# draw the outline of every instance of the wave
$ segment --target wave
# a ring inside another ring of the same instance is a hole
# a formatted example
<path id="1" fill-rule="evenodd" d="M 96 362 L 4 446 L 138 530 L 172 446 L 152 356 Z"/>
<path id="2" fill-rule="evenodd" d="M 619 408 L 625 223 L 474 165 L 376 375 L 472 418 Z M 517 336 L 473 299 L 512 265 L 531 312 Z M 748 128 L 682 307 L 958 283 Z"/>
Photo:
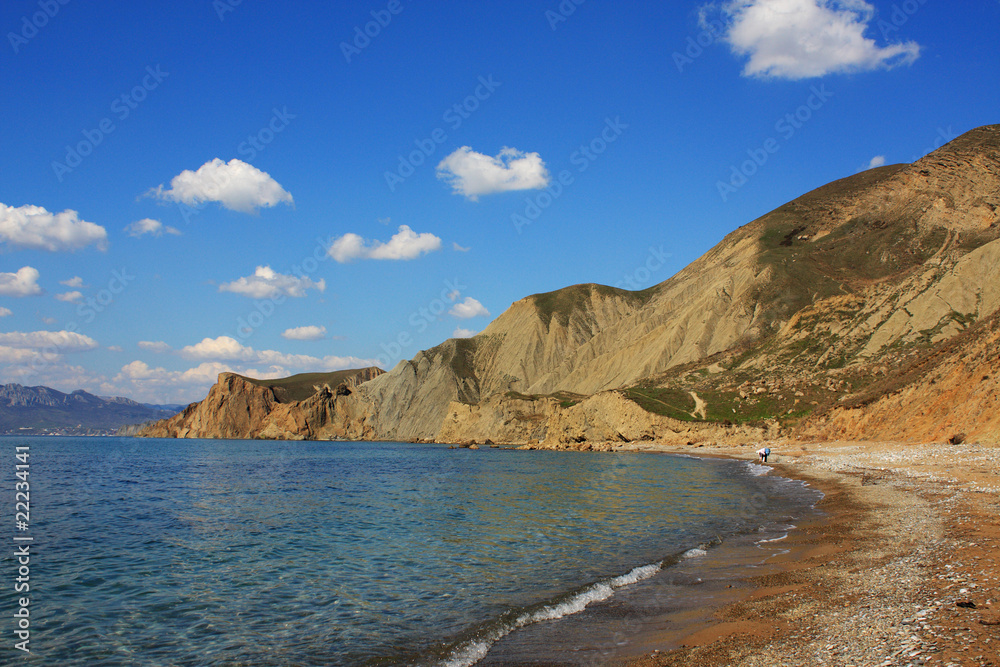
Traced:
<path id="1" fill-rule="evenodd" d="M 440 667 L 470 667 L 487 655 L 491 647 L 510 633 L 538 622 L 555 620 L 581 612 L 590 604 L 608 599 L 620 588 L 640 582 L 655 575 L 675 559 L 667 559 L 655 563 L 636 567 L 625 574 L 603 580 L 587 586 L 563 599 L 544 604 L 536 608 L 522 612 L 512 619 L 499 622 L 492 627 L 482 630 L 476 638 L 465 641 L 453 650 L 444 661 L 440 663 Z M 684 553 L 685 556 L 693 551 L 703 551 L 696 548 Z"/>
<path id="2" fill-rule="evenodd" d="M 771 467 L 746 461 L 745 460 L 744 464 L 750 473 L 754 476 L 763 476 L 768 474 L 773 471 Z"/>

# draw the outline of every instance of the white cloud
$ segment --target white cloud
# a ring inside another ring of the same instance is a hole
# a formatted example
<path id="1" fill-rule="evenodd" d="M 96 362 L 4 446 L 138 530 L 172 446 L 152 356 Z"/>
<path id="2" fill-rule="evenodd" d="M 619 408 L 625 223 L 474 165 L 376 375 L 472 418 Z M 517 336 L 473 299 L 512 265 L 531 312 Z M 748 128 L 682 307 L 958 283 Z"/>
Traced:
<path id="1" fill-rule="evenodd" d="M 437 167 L 437 177 L 450 185 L 454 193 L 463 195 L 474 202 L 481 195 L 509 191 L 545 188 L 549 183 L 550 175 L 538 153 L 525 153 L 513 148 L 505 147 L 494 157 L 475 152 L 468 146 L 463 146 L 444 158 Z"/>
<path id="2" fill-rule="evenodd" d="M 133 222 L 123 229 L 132 237 L 137 238 L 147 234 L 157 237 L 161 236 L 165 233 L 172 235 L 181 235 L 180 231 L 173 227 L 164 225 L 160 221 L 148 218 Z"/>
<path id="3" fill-rule="evenodd" d="M 441 239 L 430 233 L 415 233 L 407 225 L 401 225 L 396 234 L 392 236 L 388 242 L 374 241 L 368 242 L 357 234 L 349 233 L 333 241 L 327 253 L 340 264 L 358 259 L 395 260 L 410 260 L 426 253 L 438 250 L 441 246 Z"/>
<path id="4" fill-rule="evenodd" d="M 34 332 L 16 332 L 0 333 L 0 346 L 11 348 L 61 353 L 86 351 L 94 349 L 99 346 L 96 341 L 89 337 L 75 332 L 65 331 L 36 331 Z"/>
<path id="5" fill-rule="evenodd" d="M 472 248 L 468 247 L 464 247 L 460 245 L 456 242 L 453 242 L 453 250 L 460 252 L 467 252 Z"/>
<path id="6" fill-rule="evenodd" d="M 138 341 L 138 348 L 151 351 L 155 353 L 166 353 L 171 351 L 171 347 L 166 343 L 162 341 Z"/>
<path id="7" fill-rule="evenodd" d="M 307 289 L 315 289 L 323 293 L 326 287 L 324 278 L 315 282 L 306 277 L 299 277 L 277 273 L 268 266 L 258 266 L 252 276 L 240 278 L 232 282 L 220 285 L 219 291 L 228 291 L 255 299 L 272 298 L 282 295 L 290 297 L 305 297 Z"/>
<path id="8" fill-rule="evenodd" d="M 107 347 L 108 351 L 118 352 L 122 352 L 125 350 L 120 346 L 116 345 L 112 345 Z"/>
<path id="9" fill-rule="evenodd" d="M 38 286 L 37 281 L 40 275 L 37 269 L 29 266 L 24 266 L 15 273 L 0 273 L 0 296 L 22 297 L 33 296 L 42 294 L 42 289 Z"/>
<path id="10" fill-rule="evenodd" d="M 461 327 L 457 327 L 454 331 L 452 335 L 455 338 L 470 338 L 476 335 L 477 332 L 467 329 Z"/>
<path id="11" fill-rule="evenodd" d="M 311 341 L 319 340 L 325 337 L 327 332 L 325 327 L 312 325 L 294 328 L 290 328 L 284 331 L 281 335 L 285 338 L 290 340 Z"/>
<path id="12" fill-rule="evenodd" d="M 913 62 L 920 54 L 920 46 L 912 41 L 881 46 L 865 35 L 876 9 L 865 0 L 729 0 L 720 7 L 727 23 L 724 38 L 736 55 L 749 58 L 742 73 L 747 76 L 795 79 L 819 77 L 832 73 L 888 69 Z M 708 28 L 707 16 L 703 11 L 702 26 Z"/>
<path id="13" fill-rule="evenodd" d="M 228 209 L 253 214 L 259 207 L 272 207 L 281 203 L 294 205 L 293 196 L 268 174 L 238 159 L 232 159 L 227 164 L 218 157 L 201 166 L 197 171 L 185 170 L 170 181 L 171 189 L 165 189 L 161 184 L 147 193 L 163 200 L 178 202 L 193 206 L 209 201 L 217 202 Z"/>
<path id="14" fill-rule="evenodd" d="M 63 285 L 72 288 L 79 288 L 84 287 L 83 279 L 78 276 L 73 277 L 73 278 L 59 282 Z"/>
<path id="15" fill-rule="evenodd" d="M 83 294 L 79 291 L 75 290 L 55 295 L 56 299 L 64 302 L 73 303 L 78 301 L 83 298 Z"/>
<path id="16" fill-rule="evenodd" d="M 863 170 L 866 170 L 883 166 L 886 164 L 886 156 L 880 155 L 872 158 L 868 164 Z"/>
<path id="17" fill-rule="evenodd" d="M 0 317 L 4 317 L 12 315 L 12 311 L 7 308 L 4 307 L 0 307 Z"/>
<path id="18" fill-rule="evenodd" d="M 0 203 L 0 241 L 16 248 L 52 251 L 74 251 L 93 244 L 103 251 L 107 248 L 107 231 L 97 224 L 78 219 L 78 212 L 68 209 L 60 213 L 51 213 L 42 207 L 27 205 L 15 208 Z"/>
<path id="19" fill-rule="evenodd" d="M 460 319 L 467 319 L 479 316 L 490 316 L 489 311 L 477 300 L 471 297 L 467 297 L 461 302 L 456 304 L 450 308 L 448 312 L 453 316 Z"/>
<path id="20" fill-rule="evenodd" d="M 375 360 L 352 357 L 327 356 L 320 358 L 308 355 L 287 354 L 274 350 L 256 350 L 228 336 L 221 336 L 215 339 L 207 338 L 196 344 L 184 347 L 179 352 L 180 356 L 193 360 L 236 361 L 284 368 L 307 369 L 311 371 L 327 371 L 355 367 L 365 367 L 375 365 Z"/>

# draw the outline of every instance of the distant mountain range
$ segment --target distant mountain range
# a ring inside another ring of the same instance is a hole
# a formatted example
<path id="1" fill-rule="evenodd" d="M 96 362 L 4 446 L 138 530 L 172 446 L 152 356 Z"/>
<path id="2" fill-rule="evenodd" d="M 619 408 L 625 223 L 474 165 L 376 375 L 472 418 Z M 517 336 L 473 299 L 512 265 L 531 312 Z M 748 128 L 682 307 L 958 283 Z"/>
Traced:
<path id="1" fill-rule="evenodd" d="M 0 434 L 102 435 L 112 434 L 125 425 L 163 419 L 172 415 L 186 407 L 178 405 L 147 405 L 122 397 L 99 397 L 81 390 L 67 394 L 45 386 L 27 387 L 18 384 L 0 385 Z"/>

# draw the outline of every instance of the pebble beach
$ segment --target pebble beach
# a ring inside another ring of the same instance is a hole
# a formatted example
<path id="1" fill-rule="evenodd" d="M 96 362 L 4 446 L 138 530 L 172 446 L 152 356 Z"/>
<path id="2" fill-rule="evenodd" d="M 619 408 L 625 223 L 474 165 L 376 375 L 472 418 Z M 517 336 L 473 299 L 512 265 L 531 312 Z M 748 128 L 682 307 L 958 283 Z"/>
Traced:
<path id="1" fill-rule="evenodd" d="M 778 570 L 752 580 L 744 598 L 716 610 L 708 624 L 685 637 L 670 633 L 646 637 L 636 645 L 643 651 L 623 663 L 631 667 L 732 665 L 742 667 L 796 667 L 812 665 L 855 667 L 1000 666 L 1000 493 L 1000 447 L 973 444 L 834 443 L 771 442 L 773 474 L 803 480 L 826 493 L 819 506 L 826 517 L 800 526 L 790 534 Z M 759 444 L 742 447 L 713 446 L 655 449 L 697 455 L 754 459 Z"/>

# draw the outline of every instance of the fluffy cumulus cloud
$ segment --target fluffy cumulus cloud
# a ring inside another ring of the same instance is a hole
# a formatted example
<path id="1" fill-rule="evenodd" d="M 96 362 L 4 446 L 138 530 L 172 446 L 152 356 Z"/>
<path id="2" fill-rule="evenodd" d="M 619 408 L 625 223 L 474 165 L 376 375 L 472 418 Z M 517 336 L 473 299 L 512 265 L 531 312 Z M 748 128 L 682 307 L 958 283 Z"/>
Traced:
<path id="1" fill-rule="evenodd" d="M 444 158 L 437 167 L 437 177 L 451 186 L 454 193 L 462 195 L 475 202 L 480 195 L 519 190 L 539 189 L 546 187 L 550 181 L 550 175 L 538 152 L 526 153 L 513 148 L 504 147 L 497 156 L 493 157 L 473 151 L 469 146 L 463 146 Z"/>
<path id="2" fill-rule="evenodd" d="M 300 327 L 287 329 L 280 335 L 289 340 L 312 341 L 323 339 L 327 332 L 324 326 L 304 326 Z"/>
<path id="3" fill-rule="evenodd" d="M 308 289 L 313 289 L 323 292 L 326 286 L 325 280 L 313 281 L 309 278 L 277 273 L 268 266 L 258 266 L 253 275 L 220 285 L 219 291 L 231 292 L 256 299 L 273 298 L 280 296 L 295 297 L 305 297 Z"/>
<path id="4" fill-rule="evenodd" d="M 467 297 L 462 301 L 457 303 L 450 308 L 448 312 L 453 316 L 460 319 L 468 319 L 479 316 L 490 316 L 489 311 L 477 300 L 471 297 Z"/>
<path id="5" fill-rule="evenodd" d="M 393 260 L 409 260 L 441 248 L 441 239 L 430 233 L 417 233 L 407 226 L 402 224 L 388 242 L 374 241 L 367 241 L 357 234 L 349 233 L 334 240 L 329 249 L 328 254 L 339 263 L 360 259 Z"/>
<path id="6" fill-rule="evenodd" d="M 132 237 L 137 238 L 146 235 L 157 237 L 161 236 L 165 233 L 171 235 L 181 235 L 180 231 L 174 227 L 163 225 L 163 223 L 154 219 L 146 218 L 141 220 L 134 222 L 125 227 L 125 231 Z"/>
<path id="7" fill-rule="evenodd" d="M 460 327 L 456 327 L 452 335 L 455 338 L 470 338 L 476 335 L 477 332 L 467 329 Z"/>
<path id="8" fill-rule="evenodd" d="M 832 73 L 887 69 L 911 63 L 919 57 L 921 47 L 913 41 L 879 46 L 874 39 L 865 35 L 875 14 L 875 7 L 863 0 L 731 0 L 721 5 L 725 30 L 723 37 L 736 55 L 749 58 L 742 73 L 746 76 L 782 78 L 795 80 L 822 76 Z M 709 27 L 711 11 L 705 10 L 702 15 L 703 27 Z"/>
<path id="9" fill-rule="evenodd" d="M 59 281 L 62 285 L 72 288 L 79 288 L 84 287 L 84 283 L 82 278 L 78 276 L 74 276 L 74 277 L 67 280 Z"/>
<path id="10" fill-rule="evenodd" d="M 4 307 L 0 307 L 0 317 L 4 317 L 12 315 L 12 311 L 7 308 Z"/>
<path id="11" fill-rule="evenodd" d="M 22 297 L 33 296 L 42 294 L 42 290 L 37 282 L 40 275 L 37 269 L 29 266 L 21 267 L 16 273 L 6 273 L 0 272 L 0 296 Z"/>
<path id="12" fill-rule="evenodd" d="M 57 300 L 69 303 L 73 303 L 77 302 L 83 298 L 83 295 L 80 291 L 75 290 L 55 295 Z"/>
<path id="13" fill-rule="evenodd" d="M 217 202 L 228 209 L 252 214 L 262 207 L 272 207 L 282 203 L 294 205 L 293 196 L 268 174 L 238 159 L 232 159 L 228 163 L 216 158 L 199 167 L 197 171 L 185 170 L 171 180 L 169 190 L 159 185 L 148 193 L 162 200 L 178 202 L 193 206 L 206 202 Z"/>
<path id="14" fill-rule="evenodd" d="M 42 207 L 29 205 L 14 208 L 0 203 L 0 242 L 12 248 L 43 250 L 54 252 L 61 251 L 74 251 L 93 244 L 102 250 L 107 249 L 107 231 L 99 225 L 80 219 L 77 212 L 68 209 L 60 213 L 51 213 Z"/>

